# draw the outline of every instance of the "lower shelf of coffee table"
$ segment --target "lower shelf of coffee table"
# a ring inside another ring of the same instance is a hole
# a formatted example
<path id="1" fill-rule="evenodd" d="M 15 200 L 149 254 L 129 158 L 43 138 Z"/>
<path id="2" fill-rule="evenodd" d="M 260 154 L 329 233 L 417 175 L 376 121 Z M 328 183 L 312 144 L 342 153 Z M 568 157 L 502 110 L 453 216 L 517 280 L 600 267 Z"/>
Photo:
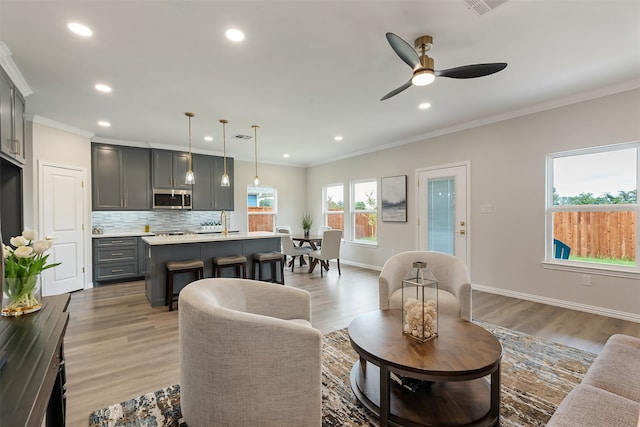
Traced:
<path id="1" fill-rule="evenodd" d="M 389 425 L 398 426 L 454 426 L 459 425 L 485 427 L 497 425 L 498 420 L 489 415 L 490 407 L 490 384 L 484 377 L 475 380 L 450 382 L 436 382 L 428 388 L 414 392 L 406 389 L 391 380 Z M 350 378 L 352 389 L 357 399 L 370 411 L 379 416 L 380 412 L 380 377 L 379 368 L 371 363 L 367 363 L 364 372 L 361 366 L 361 362 L 357 361 L 352 368 Z"/>

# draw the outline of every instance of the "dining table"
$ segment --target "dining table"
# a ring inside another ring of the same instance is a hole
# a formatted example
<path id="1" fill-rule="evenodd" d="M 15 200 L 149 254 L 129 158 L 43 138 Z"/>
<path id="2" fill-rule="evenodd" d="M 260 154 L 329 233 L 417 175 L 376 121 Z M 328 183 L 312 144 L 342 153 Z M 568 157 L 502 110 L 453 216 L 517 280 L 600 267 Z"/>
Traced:
<path id="1" fill-rule="evenodd" d="M 322 235 L 315 235 L 311 234 L 307 235 L 301 234 L 295 234 L 291 236 L 291 237 L 294 242 L 297 242 L 299 247 L 301 247 L 306 243 L 310 246 L 312 250 L 318 250 L 318 247 L 321 246 L 322 240 Z M 312 273 L 319 260 L 321 263 L 323 268 L 327 271 L 329 270 L 329 264 L 330 263 L 316 259 L 313 259 L 310 263 L 308 273 Z M 305 263 L 301 255 L 301 263 Z"/>

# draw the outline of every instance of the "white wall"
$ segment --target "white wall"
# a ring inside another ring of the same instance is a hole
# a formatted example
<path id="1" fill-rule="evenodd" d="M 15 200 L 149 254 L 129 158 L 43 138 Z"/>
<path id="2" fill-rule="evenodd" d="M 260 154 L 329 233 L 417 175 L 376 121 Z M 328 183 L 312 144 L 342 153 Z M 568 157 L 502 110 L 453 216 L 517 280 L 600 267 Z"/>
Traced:
<path id="1" fill-rule="evenodd" d="M 597 275 L 592 277 L 592 287 L 581 286 L 581 274 L 543 269 L 541 262 L 544 258 L 545 244 L 545 155 L 550 152 L 640 140 L 640 90 L 633 90 L 430 139 L 425 141 L 313 167 L 308 169 L 307 185 L 308 205 L 315 217 L 321 216 L 321 189 L 323 184 L 344 182 L 346 191 L 351 180 L 407 174 L 408 178 L 408 223 L 378 223 L 378 248 L 364 248 L 347 243 L 342 248 L 341 259 L 356 264 L 381 267 L 392 253 L 416 249 L 416 211 L 415 172 L 419 168 L 470 160 L 471 216 L 467 222 L 471 247 L 470 268 L 472 282 L 500 293 L 528 298 L 640 321 L 640 280 Z M 479 214 L 480 204 L 493 204 L 494 214 Z"/>

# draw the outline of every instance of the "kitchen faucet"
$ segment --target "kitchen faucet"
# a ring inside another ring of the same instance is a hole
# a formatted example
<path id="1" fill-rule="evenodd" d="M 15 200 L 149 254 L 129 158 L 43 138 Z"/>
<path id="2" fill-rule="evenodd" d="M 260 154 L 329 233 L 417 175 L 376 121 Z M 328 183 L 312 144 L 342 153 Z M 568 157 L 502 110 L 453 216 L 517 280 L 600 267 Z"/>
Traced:
<path id="1" fill-rule="evenodd" d="M 221 213 L 221 220 L 223 223 L 223 228 L 222 233 L 225 237 L 226 236 L 228 235 L 227 218 L 227 214 L 225 210 L 222 210 Z"/>

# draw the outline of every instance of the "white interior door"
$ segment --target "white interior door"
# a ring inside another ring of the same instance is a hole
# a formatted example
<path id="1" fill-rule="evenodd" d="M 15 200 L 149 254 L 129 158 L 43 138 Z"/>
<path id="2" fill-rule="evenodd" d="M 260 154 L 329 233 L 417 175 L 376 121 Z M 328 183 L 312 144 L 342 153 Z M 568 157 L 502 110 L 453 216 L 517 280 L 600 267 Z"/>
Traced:
<path id="1" fill-rule="evenodd" d="M 50 236 L 54 239 L 48 262 L 61 262 L 60 266 L 43 271 L 43 295 L 56 295 L 82 289 L 84 288 L 84 257 L 83 214 L 84 198 L 83 179 L 85 174 L 84 170 L 68 167 L 44 164 L 40 164 L 40 180 L 39 190 L 41 231 L 42 237 Z"/>
<path id="2" fill-rule="evenodd" d="M 468 265 L 469 252 L 468 237 L 468 164 L 458 164 L 420 170 L 417 173 L 419 198 L 418 211 L 419 249 L 443 252 L 459 257 Z"/>

